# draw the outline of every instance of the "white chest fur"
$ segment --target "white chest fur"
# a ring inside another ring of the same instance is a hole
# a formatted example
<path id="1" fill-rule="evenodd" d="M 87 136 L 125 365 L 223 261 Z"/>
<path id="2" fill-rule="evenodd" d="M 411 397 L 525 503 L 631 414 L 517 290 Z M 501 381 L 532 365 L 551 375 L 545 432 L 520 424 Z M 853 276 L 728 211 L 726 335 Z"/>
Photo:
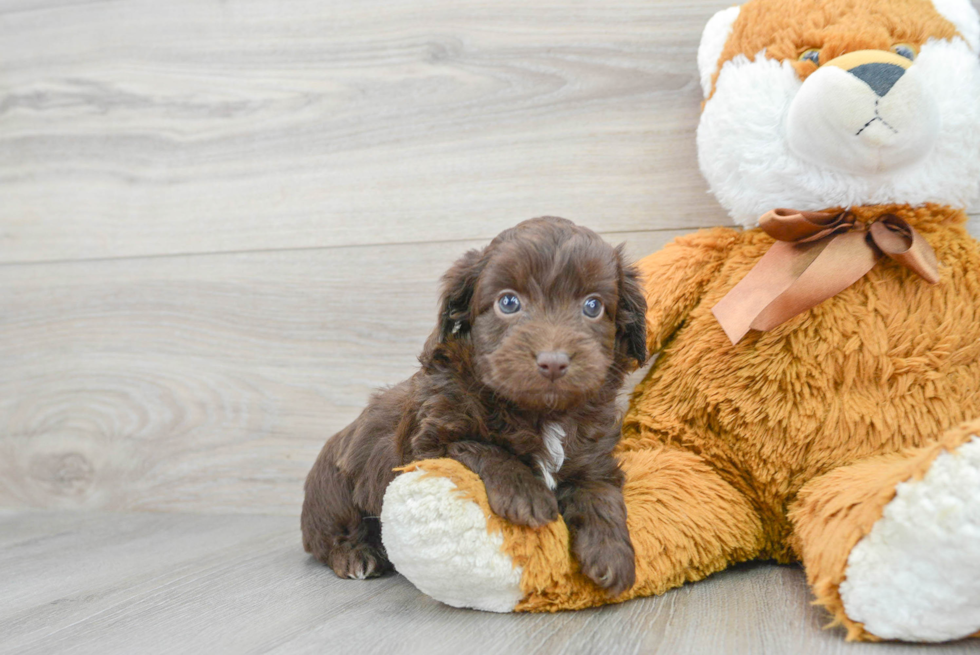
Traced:
<path id="1" fill-rule="evenodd" d="M 542 435 L 546 451 L 537 458 L 537 463 L 542 473 L 545 482 L 549 489 L 555 489 L 556 485 L 553 475 L 561 468 L 565 457 L 563 441 L 566 435 L 565 429 L 559 424 L 554 422 L 544 423 Z"/>

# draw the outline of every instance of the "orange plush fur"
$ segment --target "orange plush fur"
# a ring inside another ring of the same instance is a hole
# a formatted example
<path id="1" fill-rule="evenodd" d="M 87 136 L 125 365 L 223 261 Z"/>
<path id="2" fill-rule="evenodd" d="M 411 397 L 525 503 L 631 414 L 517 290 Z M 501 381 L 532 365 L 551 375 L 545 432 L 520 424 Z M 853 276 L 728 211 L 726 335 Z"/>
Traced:
<path id="1" fill-rule="evenodd" d="M 635 392 L 619 452 L 627 478 L 624 492 L 637 564 L 637 585 L 615 601 L 657 594 L 749 559 L 770 558 L 783 563 L 803 560 L 818 603 L 827 607 L 852 639 L 876 639 L 844 614 L 838 591 L 851 547 L 868 532 L 899 482 L 921 475 L 942 450 L 951 450 L 980 430 L 980 421 L 962 423 L 980 413 L 980 246 L 964 231 L 965 213 L 937 206 L 853 208 L 860 220 L 890 211 L 910 222 L 943 257 L 943 281 L 934 288 L 891 261 L 880 262 L 861 282 L 768 333 L 752 333 L 733 347 L 709 310 L 761 257 L 774 241 L 759 230 L 711 229 L 683 237 L 638 263 L 646 279 L 650 349 L 662 353 Z M 414 465 L 450 479 L 485 511 L 490 531 L 503 533 L 505 551 L 524 572 L 519 612 L 577 609 L 610 602 L 602 591 L 579 573 L 567 549 L 567 530 L 561 520 L 537 531 L 512 525 L 491 514 L 479 478 L 451 459 Z"/>
<path id="2" fill-rule="evenodd" d="M 861 50 L 889 50 L 893 45 L 901 43 L 913 45 L 918 49 L 930 38 L 949 39 L 959 34 L 954 26 L 936 11 L 930 0 L 809 0 L 786 3 L 775 1 L 754 2 L 743 5 L 719 61 L 719 65 L 741 55 L 751 60 L 764 49 L 769 58 L 791 62 L 802 80 L 818 68 L 813 62 L 799 60 L 799 55 L 809 49 L 819 49 L 821 64 L 846 53 Z"/>
<path id="3" fill-rule="evenodd" d="M 766 333 L 752 332 L 732 346 L 710 310 L 772 247 L 773 239 L 759 229 L 715 228 L 684 236 L 638 263 L 646 282 L 648 351 L 660 354 L 633 395 L 618 453 L 627 476 L 624 493 L 637 567 L 637 585 L 613 600 L 576 571 L 562 520 L 539 530 L 514 527 L 491 514 L 479 479 L 451 460 L 413 465 L 456 482 L 459 492 L 482 507 L 491 531 L 503 534 L 503 549 L 522 570 L 520 611 L 550 611 L 579 608 L 659 593 L 745 560 L 803 561 L 815 598 L 854 639 L 878 639 L 846 614 L 839 590 L 853 547 L 868 534 L 903 481 L 921 479 L 940 453 L 954 451 L 980 430 L 980 245 L 965 230 L 965 211 L 935 204 L 850 207 L 861 223 L 891 212 L 908 221 L 939 255 L 941 282 L 934 287 L 887 258 L 851 287 Z M 803 80 L 817 67 L 798 58 L 806 49 L 819 48 L 821 63 L 853 50 L 889 50 L 899 43 L 919 48 L 930 39 L 953 39 L 959 32 L 928 0 L 753 0 L 742 7 L 722 50 L 718 66 L 741 55 L 752 60 L 764 49 L 769 58 L 791 63 Z"/>
<path id="4" fill-rule="evenodd" d="M 970 431 L 956 430 L 937 442 L 946 430 L 980 414 L 980 247 L 964 230 L 965 213 L 941 207 L 889 206 L 853 209 L 860 220 L 891 211 L 909 221 L 943 257 L 942 282 L 934 288 L 893 262 L 880 262 L 865 278 L 831 299 L 767 333 L 752 332 L 738 345 L 732 347 L 709 310 L 743 277 L 774 241 L 759 230 L 743 232 L 720 228 L 685 237 L 639 263 L 649 280 L 648 294 L 651 347 L 662 346 L 662 355 L 637 389 L 624 429 L 624 453 L 666 447 L 694 454 L 748 502 L 763 524 L 760 548 L 750 555 L 787 562 L 803 559 L 819 603 L 828 607 L 854 638 L 869 636 L 844 615 L 837 592 L 851 547 L 868 532 L 899 483 L 928 466 L 941 446 L 951 448 L 964 443 Z M 831 535 L 847 535 L 831 557 L 823 550 Z M 828 511 L 827 502 L 847 509 L 846 513 Z M 836 496 L 846 481 L 852 484 L 846 496 Z M 723 508 L 716 520 L 728 521 L 728 510 Z"/>

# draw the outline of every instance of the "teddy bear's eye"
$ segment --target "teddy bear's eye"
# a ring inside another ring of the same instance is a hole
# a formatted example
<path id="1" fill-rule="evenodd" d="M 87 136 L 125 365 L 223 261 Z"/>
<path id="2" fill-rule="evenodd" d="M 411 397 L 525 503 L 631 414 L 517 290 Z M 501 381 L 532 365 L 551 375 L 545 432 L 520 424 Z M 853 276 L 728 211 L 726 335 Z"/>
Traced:
<path id="1" fill-rule="evenodd" d="M 812 62 L 815 66 L 820 66 L 820 49 L 811 48 L 804 51 L 799 57 L 799 61 L 808 61 Z"/>
<path id="2" fill-rule="evenodd" d="M 914 61 L 917 53 L 914 47 L 908 44 L 898 44 L 892 47 L 892 51 L 901 56 Z"/>

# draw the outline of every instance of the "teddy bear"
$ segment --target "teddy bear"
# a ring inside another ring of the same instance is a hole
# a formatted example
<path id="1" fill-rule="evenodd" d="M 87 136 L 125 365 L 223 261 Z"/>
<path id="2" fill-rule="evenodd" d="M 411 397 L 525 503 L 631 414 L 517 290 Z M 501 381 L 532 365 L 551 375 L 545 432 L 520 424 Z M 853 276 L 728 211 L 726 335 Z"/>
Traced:
<path id="1" fill-rule="evenodd" d="M 612 598 L 581 574 L 569 551 L 568 531 L 561 519 L 537 529 L 511 525 L 491 512 L 480 479 L 453 460 L 420 461 L 405 468 L 387 489 L 381 519 L 384 546 L 396 568 L 422 591 L 449 605 L 501 612 L 575 609 L 655 595 L 750 559 L 802 562 L 812 594 L 852 640 L 946 641 L 980 634 L 980 245 L 966 232 L 966 208 L 980 193 L 980 19 L 969 0 L 752 0 L 714 15 L 704 30 L 697 58 L 704 100 L 697 136 L 699 165 L 714 195 L 741 227 L 707 229 L 683 236 L 638 263 L 646 283 L 648 348 L 657 357 L 631 398 L 617 452 L 624 473 L 629 530 L 636 555 L 636 585 Z"/>

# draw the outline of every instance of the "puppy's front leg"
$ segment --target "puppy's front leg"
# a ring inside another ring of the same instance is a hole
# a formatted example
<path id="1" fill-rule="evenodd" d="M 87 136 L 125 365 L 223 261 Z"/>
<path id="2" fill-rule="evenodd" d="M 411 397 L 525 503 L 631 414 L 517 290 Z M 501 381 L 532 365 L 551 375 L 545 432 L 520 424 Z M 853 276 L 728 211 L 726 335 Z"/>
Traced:
<path id="1" fill-rule="evenodd" d="M 481 478 L 485 486 L 490 507 L 498 515 L 517 525 L 538 527 L 556 520 L 558 516 L 558 504 L 555 496 L 542 480 L 535 476 L 530 468 L 509 452 L 495 445 L 469 441 L 452 443 L 448 448 L 448 455 L 468 467 Z"/>
<path id="2" fill-rule="evenodd" d="M 635 557 L 626 522 L 626 509 L 622 491 L 622 474 L 609 456 L 611 467 L 596 466 L 591 470 L 582 470 L 576 478 L 565 480 L 559 485 L 557 493 L 562 515 L 570 533 L 572 552 L 580 564 L 582 573 L 615 597 L 632 587 L 635 581 Z"/>

